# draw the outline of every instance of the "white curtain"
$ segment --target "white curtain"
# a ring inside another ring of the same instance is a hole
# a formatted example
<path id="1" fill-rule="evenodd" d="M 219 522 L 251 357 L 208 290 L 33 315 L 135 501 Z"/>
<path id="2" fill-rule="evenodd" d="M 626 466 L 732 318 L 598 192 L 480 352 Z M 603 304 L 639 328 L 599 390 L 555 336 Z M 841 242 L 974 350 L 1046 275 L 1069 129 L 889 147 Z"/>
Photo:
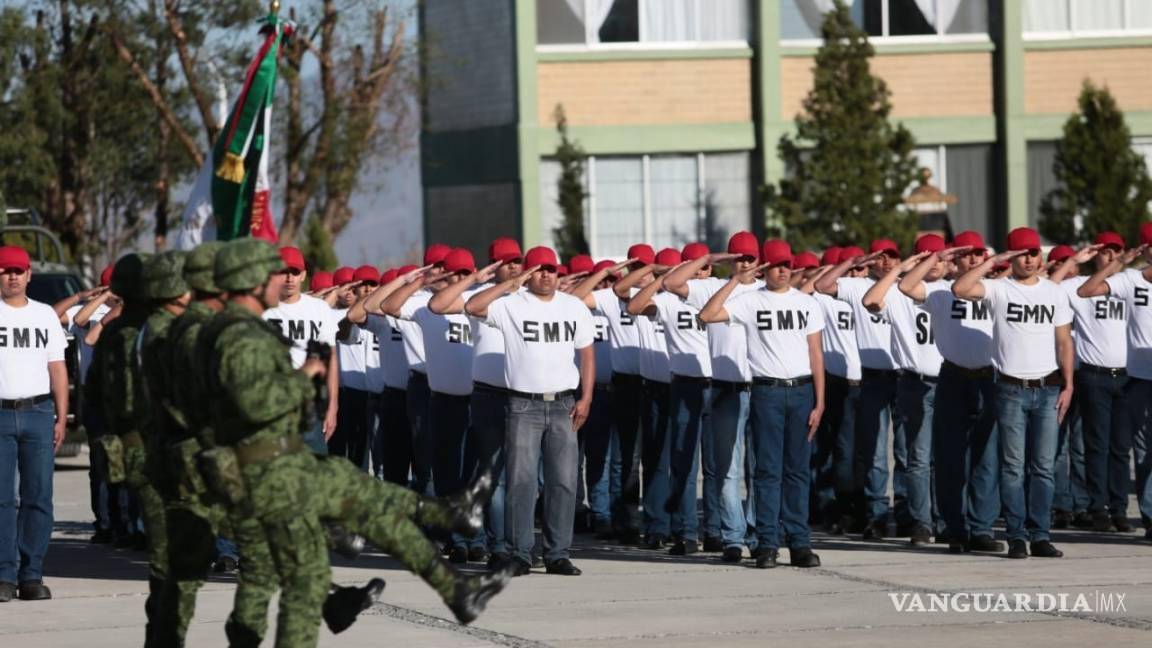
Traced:
<path id="1" fill-rule="evenodd" d="M 703 41 L 748 41 L 750 37 L 749 16 L 749 0 L 697 0 L 699 15 L 698 21 L 700 30 L 699 39 Z M 649 0 L 650 5 L 654 0 Z"/>
<path id="2" fill-rule="evenodd" d="M 588 38 L 588 42 L 593 43 L 599 42 L 599 32 L 610 13 L 613 6 L 617 0 L 587 0 L 588 14 L 586 17 L 586 27 Z"/>
<path id="3" fill-rule="evenodd" d="M 640 4 L 643 10 L 642 20 L 646 30 L 642 32 L 644 40 L 654 42 L 680 42 L 696 40 L 696 23 L 694 6 L 695 0 L 648 0 Z"/>
<path id="4" fill-rule="evenodd" d="M 645 240 L 644 226 L 643 181 L 642 160 L 638 158 L 597 158 L 594 163 L 594 208 L 597 227 L 595 249 L 597 256 L 623 257 L 631 244 Z"/>
<path id="5" fill-rule="evenodd" d="M 1152 2 L 1145 0 L 1133 0 L 1129 2 L 1128 28 L 1132 30 L 1147 30 L 1152 29 Z"/>
<path id="6" fill-rule="evenodd" d="M 750 155 L 746 152 L 706 154 L 703 168 L 705 193 L 702 198 L 704 209 L 704 239 L 712 250 L 723 250 L 731 234 L 748 228 L 752 212 L 750 172 Z"/>
<path id="7" fill-rule="evenodd" d="M 834 8 L 834 0 L 786 0 L 796 8 L 813 37 L 820 37 L 821 29 L 825 14 Z M 845 0 L 845 4 L 851 8 L 854 0 Z M 786 12 L 786 8 L 781 8 Z"/>
<path id="8" fill-rule="evenodd" d="M 1069 30 L 1068 0 L 1024 0 L 1023 14 L 1024 32 L 1060 32 Z"/>
<path id="9" fill-rule="evenodd" d="M 652 156 L 649 166 L 649 189 L 651 200 L 652 226 L 651 243 L 658 249 L 665 247 L 682 248 L 686 243 L 696 241 L 699 237 L 697 156 Z"/>
<path id="10" fill-rule="evenodd" d="M 939 23 L 942 27 L 941 33 L 949 34 L 988 33 L 988 0 L 938 0 L 938 7 L 940 12 Z"/>
<path id="11" fill-rule="evenodd" d="M 1124 28 L 1123 16 L 1124 8 L 1124 0 L 1093 0 L 1089 2 L 1082 0 L 1074 0 L 1072 24 L 1077 31 L 1120 30 Z"/>

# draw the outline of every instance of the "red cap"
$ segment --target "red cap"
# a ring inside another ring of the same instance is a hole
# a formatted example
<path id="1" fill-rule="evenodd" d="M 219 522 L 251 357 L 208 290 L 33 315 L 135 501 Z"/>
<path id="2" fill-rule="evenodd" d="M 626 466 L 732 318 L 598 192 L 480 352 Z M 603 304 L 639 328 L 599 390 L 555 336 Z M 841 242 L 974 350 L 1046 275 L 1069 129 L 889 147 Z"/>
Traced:
<path id="1" fill-rule="evenodd" d="M 292 269 L 302 271 L 306 270 L 306 266 L 302 252 L 297 247 L 282 247 L 279 251 L 282 260 L 284 264 L 284 269 Z"/>
<path id="2" fill-rule="evenodd" d="M 1059 245 L 1052 248 L 1049 253 L 1048 258 L 1048 262 L 1061 262 L 1075 254 L 1075 250 L 1071 246 L 1065 245 Z"/>
<path id="3" fill-rule="evenodd" d="M 438 264 L 444 261 L 447 256 L 451 252 L 452 248 L 444 244 L 436 243 L 428 247 L 424 255 L 424 265 L 431 265 Z"/>
<path id="4" fill-rule="evenodd" d="M 523 256 L 519 242 L 514 239 L 506 237 L 496 238 L 490 245 L 488 252 L 490 261 L 494 262 L 498 261 L 502 263 L 522 258 Z"/>
<path id="5" fill-rule="evenodd" d="M 763 246 L 761 256 L 762 261 L 770 266 L 785 265 L 792 267 L 794 257 L 793 256 L 790 244 L 786 241 L 778 239 L 768 239 Z"/>
<path id="6" fill-rule="evenodd" d="M 870 253 L 882 252 L 887 255 L 899 258 L 900 256 L 899 248 L 894 241 L 887 239 L 875 239 L 870 246 Z"/>
<path id="7" fill-rule="evenodd" d="M 333 283 L 336 285 L 343 285 L 351 282 L 355 280 L 355 271 L 353 268 L 345 266 L 337 269 L 333 274 Z"/>
<path id="8" fill-rule="evenodd" d="M 678 265 L 681 261 L 681 252 L 673 248 L 663 248 L 656 256 L 655 263 L 664 266 L 671 266 Z"/>
<path id="9" fill-rule="evenodd" d="M 970 247 L 975 251 L 986 251 L 986 247 L 983 238 L 980 233 L 971 230 L 958 233 L 954 238 L 953 243 L 953 247 Z"/>
<path id="10" fill-rule="evenodd" d="M 606 268 L 610 268 L 616 265 L 616 263 L 610 260 L 602 260 L 597 262 L 593 270 L 594 273 Z M 607 275 L 614 279 L 619 279 L 619 274 L 614 272 Z"/>
<path id="11" fill-rule="evenodd" d="M 0 248 L 0 270 L 17 269 L 24 272 L 30 268 L 30 258 L 26 250 L 20 247 L 14 246 L 4 246 Z"/>
<path id="12" fill-rule="evenodd" d="M 389 269 L 383 273 L 382 272 L 380 283 L 385 284 L 389 283 L 397 278 L 400 274 L 397 269 Z"/>
<path id="13" fill-rule="evenodd" d="M 793 263 L 793 269 L 806 269 L 819 267 L 820 263 L 820 260 L 814 253 L 807 251 L 796 254 Z"/>
<path id="14" fill-rule="evenodd" d="M 594 271 L 595 263 L 590 256 L 581 254 L 573 256 L 569 261 L 568 266 L 572 273 L 577 273 L 586 272 L 590 273 Z"/>
<path id="15" fill-rule="evenodd" d="M 736 254 L 743 256 L 756 258 L 758 255 L 759 244 L 754 234 L 746 231 L 741 231 L 732 235 L 728 243 L 727 252 L 731 254 Z"/>
<path id="16" fill-rule="evenodd" d="M 842 248 L 834 246 L 828 248 L 825 250 L 821 259 L 821 265 L 834 265 L 839 264 Z"/>
<path id="17" fill-rule="evenodd" d="M 569 275 L 569 270 L 568 266 L 564 264 L 557 265 L 557 272 L 558 276 L 563 277 Z"/>
<path id="18" fill-rule="evenodd" d="M 362 265 L 355 270 L 353 279 L 356 281 L 362 281 L 375 283 L 379 283 L 380 279 L 380 273 L 376 267 L 369 265 Z"/>
<path id="19" fill-rule="evenodd" d="M 1098 234 L 1095 240 L 1096 244 L 1104 245 L 1106 247 L 1113 247 L 1118 250 L 1124 250 L 1126 246 L 1123 238 L 1117 233 L 1109 231 L 1105 231 Z"/>
<path id="20" fill-rule="evenodd" d="M 110 265 L 103 269 L 100 275 L 100 286 L 109 286 L 111 281 L 114 266 Z"/>
<path id="21" fill-rule="evenodd" d="M 935 234 L 925 234 L 917 239 L 915 245 L 915 253 L 932 252 L 940 252 L 946 248 L 946 244 L 944 238 Z"/>
<path id="22" fill-rule="evenodd" d="M 396 269 L 397 276 L 405 275 L 417 269 L 417 266 L 408 264 L 400 267 Z"/>
<path id="23" fill-rule="evenodd" d="M 706 244 L 697 242 L 688 244 L 681 250 L 681 257 L 683 261 L 692 261 L 702 257 L 707 256 L 710 252 Z"/>
<path id="24" fill-rule="evenodd" d="M 647 244 L 635 244 L 629 248 L 626 257 L 629 259 L 637 259 L 640 264 L 645 265 L 652 265 L 655 261 L 655 252 L 651 246 Z"/>
<path id="25" fill-rule="evenodd" d="M 1030 228 L 1024 227 L 1013 229 L 1008 235 L 1007 242 L 1009 251 L 1030 250 L 1039 250 L 1041 247 L 1040 237 L 1036 231 Z"/>
<path id="26" fill-rule="evenodd" d="M 1147 223 L 1143 223 L 1140 228 L 1140 242 L 1144 245 L 1152 245 L 1152 221 Z"/>
<path id="27" fill-rule="evenodd" d="M 454 248 L 443 258 L 443 265 L 446 272 L 451 273 L 455 273 L 460 272 L 468 274 L 477 271 L 472 253 L 468 250 L 464 248 Z"/>
<path id="28" fill-rule="evenodd" d="M 840 249 L 839 262 L 844 262 L 844 261 L 860 257 L 865 255 L 864 250 L 857 246 L 850 246 Z"/>
<path id="29" fill-rule="evenodd" d="M 526 253 L 524 265 L 530 268 L 536 266 L 546 266 L 559 267 L 559 262 L 556 253 L 550 248 L 543 246 L 539 246 L 531 249 Z"/>
<path id="30" fill-rule="evenodd" d="M 309 290 L 313 291 L 317 291 L 331 288 L 334 284 L 333 274 L 326 271 L 316 271 L 310 278 Z"/>
<path id="31" fill-rule="evenodd" d="M 1002 262 L 994 265 L 992 269 L 993 272 L 1001 272 L 1008 269 L 1010 267 L 1010 263 L 1006 262 Z"/>

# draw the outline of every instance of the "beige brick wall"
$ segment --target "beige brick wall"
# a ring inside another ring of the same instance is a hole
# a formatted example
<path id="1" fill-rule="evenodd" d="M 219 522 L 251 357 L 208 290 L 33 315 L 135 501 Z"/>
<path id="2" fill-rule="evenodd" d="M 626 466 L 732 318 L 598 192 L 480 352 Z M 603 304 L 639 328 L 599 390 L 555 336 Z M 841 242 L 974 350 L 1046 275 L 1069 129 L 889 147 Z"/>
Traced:
<path id="1" fill-rule="evenodd" d="M 1152 110 L 1152 47 L 1107 49 L 1040 51 L 1025 52 L 1024 64 L 1026 112 L 1031 114 L 1050 113 L 1069 113 L 1075 111 L 1083 80 L 1088 78 L 1098 85 L 1107 85 L 1123 110 Z"/>
<path id="2" fill-rule="evenodd" d="M 932 117 L 989 116 L 993 114 L 993 73 L 991 52 L 957 52 L 953 53 L 909 54 L 887 54 L 874 57 L 871 62 L 872 72 L 886 81 L 892 93 L 893 117 Z M 782 116 L 789 120 L 801 111 L 802 101 L 813 86 L 812 69 L 815 59 L 804 57 L 786 57 L 781 60 L 781 99 Z"/>
<path id="3" fill-rule="evenodd" d="M 748 122 L 752 119 L 751 61 L 747 59 L 707 59 L 702 60 L 561 62 L 545 62 L 538 65 L 538 119 L 541 126 L 553 125 L 553 112 L 557 104 L 563 104 L 570 123 L 574 125 L 605 125 Z"/>

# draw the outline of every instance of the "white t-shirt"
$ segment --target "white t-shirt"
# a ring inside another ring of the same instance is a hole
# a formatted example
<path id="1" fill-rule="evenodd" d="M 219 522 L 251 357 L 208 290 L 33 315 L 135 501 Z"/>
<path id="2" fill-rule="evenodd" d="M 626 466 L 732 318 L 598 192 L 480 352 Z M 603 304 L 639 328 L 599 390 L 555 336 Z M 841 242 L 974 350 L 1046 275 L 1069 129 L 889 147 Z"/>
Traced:
<path id="1" fill-rule="evenodd" d="M 607 318 L 599 314 L 593 314 L 593 320 L 595 328 L 595 335 L 593 344 L 596 366 L 596 383 L 605 386 L 611 382 L 612 369 L 611 360 L 611 345 L 609 339 L 609 326 Z M 578 367 L 580 354 L 576 353 Z"/>
<path id="2" fill-rule="evenodd" d="M 1129 269 L 1106 279 L 1112 295 L 1127 304 L 1128 316 L 1126 365 L 1130 376 L 1146 380 L 1152 380 L 1152 308 L 1149 304 L 1152 291 L 1152 283 L 1148 282 L 1140 270 Z"/>
<path id="3" fill-rule="evenodd" d="M 400 331 L 404 344 L 404 351 L 409 369 L 423 373 L 427 373 L 425 347 L 422 328 L 417 322 L 400 318 L 391 318 L 392 325 Z M 431 291 L 421 288 L 408 299 L 402 306 L 402 312 L 406 309 L 411 312 L 426 306 L 432 295 Z"/>
<path id="4" fill-rule="evenodd" d="M 1125 301 L 1111 294 L 1087 299 L 1078 296 L 1076 290 L 1087 281 L 1088 277 L 1075 277 L 1064 280 L 1059 285 L 1068 296 L 1074 313 L 1075 344 L 1076 356 L 1079 362 L 1101 367 L 1122 368 L 1127 365 L 1127 315 L 1128 307 Z"/>
<path id="5" fill-rule="evenodd" d="M 935 342 L 930 313 L 917 305 L 913 300 L 902 293 L 897 286 L 893 285 L 885 297 L 885 305 L 883 312 L 891 323 L 891 344 L 893 358 L 898 368 L 926 376 L 938 377 L 942 362 L 942 358 Z M 949 285 L 944 279 L 924 284 L 938 290 L 940 284 Z"/>
<path id="6" fill-rule="evenodd" d="M 93 353 L 93 347 L 85 342 L 85 338 L 92 324 L 100 322 L 111 309 L 106 303 L 102 303 L 96 309 L 90 318 L 88 324 L 83 327 L 76 325 L 75 317 L 82 308 L 84 304 L 77 304 L 66 310 L 65 314 L 67 321 L 67 330 L 76 339 L 79 355 L 79 381 L 81 385 L 85 383 L 88 370 L 91 364 Z"/>
<path id="7" fill-rule="evenodd" d="M 509 388 L 515 391 L 530 393 L 549 393 L 576 389 L 579 385 L 579 374 L 574 358 L 574 351 L 593 345 L 595 329 L 591 313 L 582 300 L 563 293 L 556 292 L 548 302 L 529 292 L 521 292 L 497 300 L 490 305 L 485 323 L 501 331 L 505 342 L 505 378 Z"/>
<path id="8" fill-rule="evenodd" d="M 876 281 L 871 278 L 863 278 L 843 277 L 838 280 L 836 298 L 848 303 L 852 307 L 855 318 L 857 338 L 862 367 L 870 369 L 891 370 L 896 368 L 891 351 L 891 327 L 888 317 L 883 313 L 871 313 L 863 305 L 863 297 Z"/>
<path id="9" fill-rule="evenodd" d="M 595 301 L 598 313 L 607 319 L 609 327 L 609 339 L 611 347 L 612 370 L 617 373 L 640 375 L 639 355 L 640 351 L 639 334 L 636 324 L 636 319 L 626 311 L 627 302 L 621 299 L 614 293 L 612 288 L 605 288 L 591 293 Z"/>
<path id="10" fill-rule="evenodd" d="M 277 325 L 284 336 L 291 340 L 293 345 L 290 351 L 294 368 L 300 368 L 305 362 L 307 355 L 307 342 L 315 340 L 335 347 L 338 324 L 342 316 L 324 301 L 303 293 L 296 302 L 290 304 L 282 301 L 276 308 L 266 310 L 262 318 Z"/>
<path id="11" fill-rule="evenodd" d="M 469 317 L 472 328 L 473 342 L 473 354 L 472 377 L 474 381 L 501 388 L 507 388 L 504 376 L 505 353 L 503 336 L 498 332 L 484 325 L 481 319 Z M 465 300 L 483 290 L 490 288 L 492 284 L 486 284 L 466 293 Z"/>
<path id="12" fill-rule="evenodd" d="M 824 354 L 825 370 L 830 374 L 850 380 L 861 380 L 861 368 L 855 326 L 854 310 L 846 303 L 821 293 L 812 295 L 823 310 L 825 325 L 822 335 L 822 346 Z"/>
<path id="13" fill-rule="evenodd" d="M 366 358 L 361 338 L 357 331 L 350 329 L 348 337 L 345 341 L 337 340 L 336 349 L 339 355 L 339 383 L 341 388 L 349 388 L 366 391 Z M 348 309 L 341 308 L 332 310 L 339 322 L 345 318 Z"/>
<path id="14" fill-rule="evenodd" d="M 51 306 L 29 299 L 26 305 L 16 308 L 0 300 L 0 399 L 23 399 L 51 393 L 48 362 L 64 361 L 67 342 L 59 318 Z"/>
<path id="15" fill-rule="evenodd" d="M 378 362 L 381 366 L 383 384 L 387 387 L 403 390 L 407 387 L 409 372 L 407 357 L 405 353 L 403 337 L 393 317 L 371 314 L 362 326 L 366 331 L 370 331 L 376 338 L 379 349 L 379 355 Z"/>
<path id="16" fill-rule="evenodd" d="M 1020 379 L 1035 379 L 1047 376 L 1058 368 L 1056 352 L 1055 331 L 1056 326 L 1070 325 L 1073 319 L 1072 310 L 1066 293 L 1054 283 L 1042 277 L 1033 285 L 1024 285 L 1011 278 L 982 280 L 986 300 L 991 308 L 993 319 L 993 366 L 1001 373 Z"/>
<path id="17" fill-rule="evenodd" d="M 376 334 L 357 325 L 351 325 L 347 341 L 337 343 L 341 349 L 340 364 L 341 386 L 381 394 L 385 386 L 384 370 L 381 364 L 381 348 Z M 354 363 L 354 368 L 349 372 L 347 363 Z"/>
<path id="18" fill-rule="evenodd" d="M 429 386 L 432 391 L 452 395 L 471 395 L 473 386 L 472 375 L 473 354 L 472 329 L 468 316 L 463 314 L 438 315 L 427 308 L 428 298 L 421 302 L 410 298 L 401 308 L 400 319 L 414 321 L 421 327 Z M 469 298 L 466 292 L 464 299 Z"/>
<path id="19" fill-rule="evenodd" d="M 941 281 L 924 283 L 926 290 L 925 302 L 919 306 L 930 314 L 937 347 L 941 356 L 956 365 L 970 369 L 981 369 L 992 365 L 993 345 L 993 323 L 989 304 L 984 301 L 970 301 L 957 298 L 951 292 L 950 285 Z"/>
<path id="20" fill-rule="evenodd" d="M 663 323 L 644 317 L 638 317 L 636 321 L 640 347 L 639 363 L 641 376 L 648 380 L 666 383 L 671 381 L 671 371 Z"/>
<path id="21" fill-rule="evenodd" d="M 708 324 L 707 329 L 711 359 L 712 377 L 717 380 L 732 382 L 751 382 L 752 374 L 748 359 L 747 341 L 744 329 L 723 323 Z M 711 297 L 726 284 L 729 280 L 712 277 L 689 280 L 686 284 L 688 289 L 687 304 L 698 309 L 703 309 Z M 764 286 L 763 282 L 758 280 L 749 284 L 738 284 L 734 289 L 728 301 L 747 292 L 758 290 Z"/>
<path id="22" fill-rule="evenodd" d="M 706 326 L 698 317 L 699 309 L 690 305 L 674 293 L 663 291 L 654 296 L 652 301 L 656 308 L 656 319 L 663 324 L 670 366 L 673 374 L 692 377 L 711 377 L 711 357 Z"/>
<path id="23" fill-rule="evenodd" d="M 765 289 L 745 293 L 726 302 L 724 307 L 732 324 L 743 327 L 747 335 L 749 361 L 754 377 L 788 379 L 812 375 L 812 370 L 809 356 L 808 337 L 825 329 L 823 312 L 814 298 L 791 287 L 785 292 L 779 293 Z"/>

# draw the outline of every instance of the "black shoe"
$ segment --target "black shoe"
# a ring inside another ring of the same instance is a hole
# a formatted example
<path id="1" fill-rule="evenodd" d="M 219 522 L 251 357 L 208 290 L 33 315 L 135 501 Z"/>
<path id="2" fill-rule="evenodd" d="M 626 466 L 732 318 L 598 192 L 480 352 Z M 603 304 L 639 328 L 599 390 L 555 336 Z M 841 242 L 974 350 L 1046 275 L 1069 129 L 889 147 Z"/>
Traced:
<path id="1" fill-rule="evenodd" d="M 507 568 L 512 578 L 531 574 L 532 564 L 519 558 L 512 557 L 508 562 L 503 565 L 496 565 L 494 571 L 500 571 Z"/>
<path id="2" fill-rule="evenodd" d="M 1033 557 L 1056 558 L 1063 557 L 1063 552 L 1059 550 L 1048 540 L 1033 541 L 1030 546 L 1030 552 Z"/>
<path id="3" fill-rule="evenodd" d="M 546 573 L 551 574 L 569 576 L 580 576 L 583 572 L 578 568 L 568 559 L 564 558 L 548 563 L 546 567 Z"/>
<path id="4" fill-rule="evenodd" d="M 217 573 L 231 573 L 236 571 L 238 567 L 237 560 L 230 556 L 221 556 L 213 563 L 213 571 Z"/>
<path id="5" fill-rule="evenodd" d="M 472 537 L 481 532 L 484 527 L 484 512 L 490 499 L 495 485 L 495 481 L 491 465 L 486 462 L 478 468 L 477 476 L 464 491 L 447 498 L 445 503 L 449 506 L 454 515 L 453 528 L 447 529 L 463 536 Z"/>
<path id="6" fill-rule="evenodd" d="M 998 553 L 1004 551 L 1004 544 L 996 540 L 992 537 L 987 535 L 978 535 L 970 538 L 967 544 L 967 550 L 975 552 L 987 552 Z"/>
<path id="7" fill-rule="evenodd" d="M 961 554 L 970 551 L 967 543 L 960 540 L 950 540 L 948 544 L 948 550 L 950 554 Z"/>
<path id="8" fill-rule="evenodd" d="M 1096 532 L 1104 532 L 1104 533 L 1116 531 L 1111 518 L 1106 512 L 1100 512 L 1092 514 L 1092 530 Z"/>
<path id="9" fill-rule="evenodd" d="M 451 548 L 448 557 L 448 562 L 455 564 L 462 564 L 468 562 L 469 553 L 466 547 L 460 546 L 455 546 Z"/>
<path id="10" fill-rule="evenodd" d="M 593 531 L 595 538 L 599 540 L 609 540 L 615 538 L 615 532 L 610 524 L 605 522 L 597 522 L 594 526 Z"/>
<path id="11" fill-rule="evenodd" d="M 90 539 L 90 543 L 95 544 L 108 544 L 112 543 L 115 537 L 112 531 L 107 529 L 97 529 Z"/>
<path id="12" fill-rule="evenodd" d="M 934 544 L 946 545 L 951 543 L 951 540 L 947 530 L 937 525 L 936 528 L 940 530 L 932 532 Z"/>
<path id="13" fill-rule="evenodd" d="M 1008 546 L 1007 557 L 1014 559 L 1024 559 L 1028 557 L 1028 554 L 1025 541 L 1020 539 L 1009 540 Z"/>
<path id="14" fill-rule="evenodd" d="M 333 634 L 338 634 L 352 625 L 357 618 L 359 613 L 372 607 L 378 600 L 385 588 L 385 581 L 379 578 L 375 578 L 362 587 L 344 587 L 333 584 L 331 589 L 322 606 L 322 616 L 327 626 Z"/>
<path id="15" fill-rule="evenodd" d="M 669 555 L 676 555 L 681 556 L 695 554 L 700 550 L 696 540 L 680 540 L 671 547 L 669 551 Z"/>
<path id="16" fill-rule="evenodd" d="M 510 566 L 504 569 L 475 576 L 468 576 L 462 577 L 456 582 L 453 597 L 448 606 L 452 611 L 461 625 L 467 625 L 476 619 L 484 610 L 489 600 L 504 589 L 513 574 L 514 567 Z"/>
<path id="17" fill-rule="evenodd" d="M 920 525 L 911 532 L 910 539 L 910 544 L 916 546 L 930 544 L 932 536 L 931 531 L 927 526 Z"/>
<path id="18" fill-rule="evenodd" d="M 914 523 L 906 523 L 900 524 L 898 523 L 896 527 L 894 537 L 911 537 L 918 525 Z"/>
<path id="19" fill-rule="evenodd" d="M 795 567 L 808 568 L 820 567 L 821 563 L 819 556 L 813 552 L 810 547 L 799 547 L 790 549 L 790 564 Z"/>
<path id="20" fill-rule="evenodd" d="M 775 568 L 778 564 L 778 549 L 758 549 L 754 554 L 756 568 L 763 569 Z"/>
<path id="21" fill-rule="evenodd" d="M 493 552 L 487 560 L 487 566 L 489 570 L 499 569 L 510 563 L 512 559 L 509 553 L 503 552 Z"/>
<path id="22" fill-rule="evenodd" d="M 729 563 L 738 563 L 742 561 L 743 557 L 743 551 L 741 547 L 737 546 L 730 546 L 723 549 L 722 561 Z"/>
<path id="23" fill-rule="evenodd" d="M 531 557 L 531 564 L 532 568 L 543 568 L 545 565 L 544 560 L 542 556 L 533 554 Z"/>
<path id="24" fill-rule="evenodd" d="M 846 533 L 856 534 L 863 533 L 867 526 L 862 519 L 858 519 L 850 515 L 845 515 L 840 518 L 840 526 L 844 529 Z"/>
<path id="25" fill-rule="evenodd" d="M 830 535 L 839 536 L 845 534 L 845 529 L 842 525 L 840 519 L 829 519 L 824 524 L 825 532 Z"/>
<path id="26" fill-rule="evenodd" d="M 704 539 L 702 546 L 702 551 L 712 553 L 716 553 L 724 551 L 725 547 L 722 539 L 718 537 L 706 536 Z"/>
<path id="27" fill-rule="evenodd" d="M 666 537 L 660 534 L 651 534 L 645 536 L 645 548 L 651 550 L 662 550 L 667 541 Z"/>
<path id="28" fill-rule="evenodd" d="M 1114 515 L 1111 519 L 1113 524 L 1118 532 L 1127 533 L 1132 531 L 1132 527 L 1129 521 L 1125 515 Z"/>
<path id="29" fill-rule="evenodd" d="M 345 527 L 339 524 L 324 524 L 332 551 L 343 557 L 351 560 L 358 558 L 365 548 L 366 542 L 364 537 L 351 532 Z"/>
<path id="30" fill-rule="evenodd" d="M 591 528 L 590 517 L 591 513 L 587 510 L 576 511 L 573 524 L 573 534 L 586 534 Z"/>
<path id="31" fill-rule="evenodd" d="M 1080 511 L 1075 514 L 1071 522 L 1071 526 L 1082 529 L 1090 529 L 1094 526 L 1093 517 L 1085 511 Z"/>
<path id="32" fill-rule="evenodd" d="M 22 600 L 47 600 L 52 598 L 51 590 L 40 581 L 25 581 L 18 584 L 18 597 Z"/>
<path id="33" fill-rule="evenodd" d="M 133 534 L 132 549 L 139 552 L 148 552 L 149 542 L 147 536 L 143 533 Z"/>
<path id="34" fill-rule="evenodd" d="M 490 557 L 490 555 L 486 548 L 477 546 L 468 549 L 467 556 L 467 562 L 483 563 L 487 563 Z"/>
<path id="35" fill-rule="evenodd" d="M 1071 525 L 1074 517 L 1071 511 L 1057 509 L 1053 511 L 1051 525 L 1053 529 L 1066 529 Z"/>
<path id="36" fill-rule="evenodd" d="M 865 528 L 863 532 L 862 539 L 867 540 L 882 540 L 886 537 L 887 531 L 887 527 L 886 523 L 879 521 L 874 521 Z"/>
<path id="37" fill-rule="evenodd" d="M 0 582 L 0 603 L 8 602 L 16 598 L 18 591 L 17 585 L 15 583 L 5 582 Z"/>
<path id="38" fill-rule="evenodd" d="M 615 535 L 620 544 L 629 545 L 639 544 L 640 539 L 640 533 L 638 529 L 630 528 L 618 530 Z"/>
<path id="39" fill-rule="evenodd" d="M 118 534 L 112 544 L 114 549 L 129 549 L 133 547 L 134 541 L 134 535 L 130 533 L 125 533 L 123 534 Z"/>
<path id="40" fill-rule="evenodd" d="M 1152 541 L 1152 527 L 1150 527 L 1145 529 L 1145 533 L 1144 538 L 1147 541 Z"/>

